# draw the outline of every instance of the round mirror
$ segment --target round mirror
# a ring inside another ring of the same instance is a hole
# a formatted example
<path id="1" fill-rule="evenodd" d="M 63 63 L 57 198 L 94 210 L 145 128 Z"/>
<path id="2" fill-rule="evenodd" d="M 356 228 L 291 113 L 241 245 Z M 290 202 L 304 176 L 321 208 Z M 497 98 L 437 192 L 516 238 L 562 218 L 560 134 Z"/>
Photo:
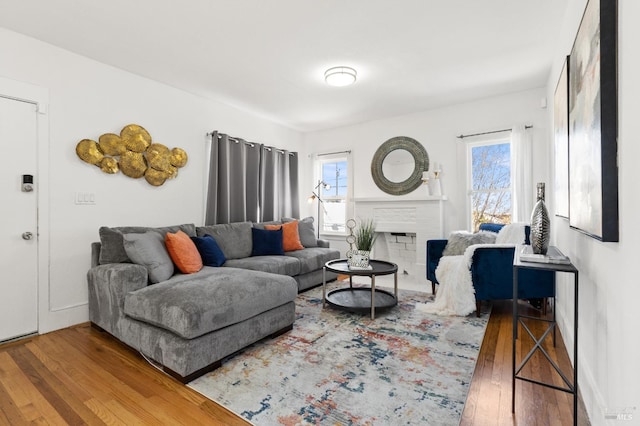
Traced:
<path id="1" fill-rule="evenodd" d="M 394 137 L 383 143 L 374 154 L 371 166 L 372 177 L 377 186 L 385 192 L 394 195 L 403 195 L 412 192 L 422 184 L 422 172 L 429 170 L 429 160 L 425 148 L 417 141 L 409 137 Z"/>
<path id="2" fill-rule="evenodd" d="M 394 183 L 399 183 L 408 179 L 411 175 L 415 167 L 415 162 L 412 155 L 407 151 L 403 149 L 396 149 L 388 154 L 383 161 L 382 170 L 385 177 L 390 181 Z"/>

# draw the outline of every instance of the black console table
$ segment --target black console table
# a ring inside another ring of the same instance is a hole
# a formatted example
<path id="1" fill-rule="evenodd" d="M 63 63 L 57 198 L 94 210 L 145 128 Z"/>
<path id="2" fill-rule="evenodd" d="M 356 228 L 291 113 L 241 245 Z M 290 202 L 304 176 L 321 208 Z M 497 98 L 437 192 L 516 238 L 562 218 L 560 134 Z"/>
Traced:
<path id="1" fill-rule="evenodd" d="M 348 265 L 347 259 L 339 259 L 326 262 L 323 271 L 323 309 L 327 303 L 335 308 L 353 311 L 370 312 L 371 319 L 375 319 L 375 313 L 376 309 L 384 309 L 392 307 L 397 304 L 398 296 L 398 281 L 397 274 L 398 268 L 396 264 L 390 262 L 370 259 L 370 269 L 351 269 Z M 335 273 L 349 275 L 349 287 L 337 289 L 326 294 L 326 271 L 328 270 Z M 389 275 L 394 274 L 394 292 L 393 294 L 385 290 L 377 289 L 375 285 L 376 276 Z M 353 276 L 367 276 L 371 278 L 371 287 L 362 287 L 354 288 L 352 280 Z"/>
<path id="2" fill-rule="evenodd" d="M 578 389 L 578 270 L 572 263 L 566 264 L 527 262 L 520 260 L 520 250 L 516 248 L 514 257 L 513 270 L 513 331 L 512 364 L 513 368 L 512 385 L 512 413 L 515 413 L 515 388 L 517 379 L 573 394 L 573 407 L 574 425 L 577 425 Z M 570 273 L 574 275 L 574 330 L 573 381 L 571 382 L 549 355 L 542 346 L 544 339 L 553 331 L 553 343 L 555 347 L 556 320 L 555 313 L 556 308 L 554 303 L 552 320 L 518 314 L 518 273 L 520 269 L 533 269 L 558 272 Z M 521 370 L 538 349 L 541 352 L 562 379 L 566 386 L 560 386 L 535 380 L 521 375 Z M 518 337 L 518 326 L 519 322 L 534 341 L 534 346 L 516 367 L 516 341 Z M 547 322 L 549 326 L 540 338 L 536 338 L 530 330 L 522 320 L 524 318 Z"/>

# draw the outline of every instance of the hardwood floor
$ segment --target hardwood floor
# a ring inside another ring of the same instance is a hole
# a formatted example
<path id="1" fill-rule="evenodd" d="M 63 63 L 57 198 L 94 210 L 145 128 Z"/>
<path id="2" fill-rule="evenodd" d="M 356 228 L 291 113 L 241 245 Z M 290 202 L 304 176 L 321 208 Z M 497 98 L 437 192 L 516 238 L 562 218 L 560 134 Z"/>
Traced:
<path id="1" fill-rule="evenodd" d="M 516 397 L 515 414 L 511 414 L 512 394 L 512 302 L 508 301 L 494 301 L 492 311 L 474 373 L 460 425 L 573 425 L 573 396 L 567 393 L 536 385 L 520 380 L 516 381 Z M 564 386 L 561 378 L 538 351 L 523 369 L 523 373 L 527 377 L 559 386 Z M 562 337 L 558 330 L 555 349 L 550 334 L 545 340 L 543 347 L 560 367 L 567 377 L 572 378 L 573 372 Z M 526 355 L 533 346 L 533 340 L 520 328 L 516 349 L 518 363 Z M 547 325 L 539 321 L 528 321 L 527 324 L 536 336 L 542 336 Z M 534 316 L 542 315 L 525 302 L 520 301 L 519 313 Z M 580 399 L 578 409 L 578 425 L 589 425 L 587 414 Z M 552 311 L 548 308 L 547 317 L 552 319 Z"/>
<path id="2" fill-rule="evenodd" d="M 126 425 L 141 424 L 190 425 L 245 425 L 249 424 L 232 413 L 151 366 L 138 353 L 131 350 L 106 333 L 94 330 L 87 323 L 62 330 L 0 346 L 0 424 L 14 425 L 31 424 L 90 424 Z"/>
<path id="3" fill-rule="evenodd" d="M 103 424 L 248 425 L 244 420 L 152 367 L 137 353 L 123 345 L 106 333 L 95 331 L 87 323 L 51 333 L 11 343 L 0 345 L 0 425 L 41 424 Z M 516 414 L 511 415 L 511 302 L 495 302 L 461 421 L 461 425 L 572 425 L 572 400 L 570 395 L 519 381 L 517 385 Z M 534 359 L 528 372 L 539 378 L 560 382 L 544 364 Z M 557 347 L 545 346 L 565 370 L 570 372 L 568 357 L 559 337 Z M 519 351 L 528 350 L 525 339 L 519 339 Z M 588 424 L 583 408 L 579 424 Z"/>

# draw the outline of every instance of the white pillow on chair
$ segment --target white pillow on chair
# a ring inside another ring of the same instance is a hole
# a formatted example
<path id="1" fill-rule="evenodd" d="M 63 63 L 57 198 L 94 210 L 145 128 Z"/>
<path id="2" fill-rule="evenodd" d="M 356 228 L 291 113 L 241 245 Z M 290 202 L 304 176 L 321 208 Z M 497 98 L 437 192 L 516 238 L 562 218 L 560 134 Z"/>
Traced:
<path id="1" fill-rule="evenodd" d="M 505 225 L 499 232 L 496 239 L 495 244 L 517 244 L 521 245 L 525 244 L 526 235 L 525 235 L 527 223 L 514 223 Z"/>

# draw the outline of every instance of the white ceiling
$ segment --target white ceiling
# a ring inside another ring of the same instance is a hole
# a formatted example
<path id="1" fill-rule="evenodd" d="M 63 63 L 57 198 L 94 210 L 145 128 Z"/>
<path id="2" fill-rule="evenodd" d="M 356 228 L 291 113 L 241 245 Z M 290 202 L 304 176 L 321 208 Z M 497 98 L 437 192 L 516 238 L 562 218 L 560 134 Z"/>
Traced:
<path id="1" fill-rule="evenodd" d="M 567 0 L 188 0 L 0 0 L 0 26 L 157 81 L 238 107 L 300 131 L 313 131 L 420 111 L 439 106 L 537 87 L 545 85 Z M 355 85 L 342 88 L 328 87 L 323 80 L 324 70 L 337 64 L 357 68 L 359 78 Z"/>

